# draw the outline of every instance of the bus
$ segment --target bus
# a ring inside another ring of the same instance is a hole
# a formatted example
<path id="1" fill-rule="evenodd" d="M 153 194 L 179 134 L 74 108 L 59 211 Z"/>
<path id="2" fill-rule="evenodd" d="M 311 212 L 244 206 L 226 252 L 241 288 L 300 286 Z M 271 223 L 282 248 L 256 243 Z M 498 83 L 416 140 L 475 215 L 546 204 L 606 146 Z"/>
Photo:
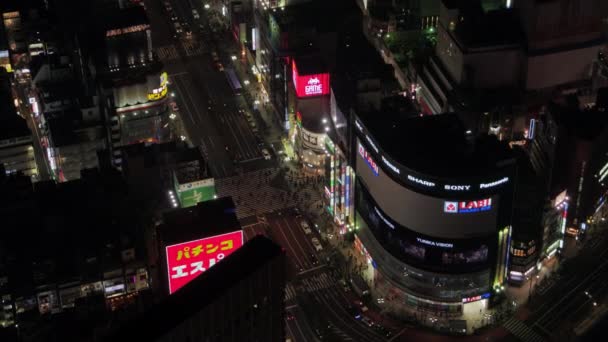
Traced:
<path id="1" fill-rule="evenodd" d="M 235 93 L 235 94 L 240 95 L 240 94 L 242 87 L 234 70 L 234 69 L 230 68 L 226 68 L 225 71 L 225 75 L 226 73 L 227 80 L 230 86 Z"/>

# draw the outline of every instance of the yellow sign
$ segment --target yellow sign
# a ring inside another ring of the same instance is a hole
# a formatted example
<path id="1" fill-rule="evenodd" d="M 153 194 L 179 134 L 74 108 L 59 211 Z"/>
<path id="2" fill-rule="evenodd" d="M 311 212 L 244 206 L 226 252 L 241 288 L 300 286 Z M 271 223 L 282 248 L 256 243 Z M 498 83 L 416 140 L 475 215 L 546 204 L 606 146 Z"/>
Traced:
<path id="1" fill-rule="evenodd" d="M 160 87 L 155 89 L 153 89 L 152 93 L 148 93 L 147 96 L 148 100 L 153 101 L 159 100 L 163 98 L 167 95 L 168 89 L 167 87 L 168 83 L 168 76 L 166 72 L 162 72 L 160 76 Z"/>

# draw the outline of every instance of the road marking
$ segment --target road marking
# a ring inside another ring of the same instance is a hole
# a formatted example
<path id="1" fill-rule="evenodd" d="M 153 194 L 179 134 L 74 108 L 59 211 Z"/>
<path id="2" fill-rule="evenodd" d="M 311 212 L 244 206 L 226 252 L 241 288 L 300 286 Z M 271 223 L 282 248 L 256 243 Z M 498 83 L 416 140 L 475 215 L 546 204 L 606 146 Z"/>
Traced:
<path id="1" fill-rule="evenodd" d="M 326 264 L 321 264 L 321 265 L 308 269 L 298 273 L 297 276 L 302 275 L 321 268 L 326 266 Z"/>
<path id="2" fill-rule="evenodd" d="M 298 306 L 297 304 L 293 304 L 293 305 L 286 306 L 285 309 L 288 310 L 298 307 Z"/>
<path id="3" fill-rule="evenodd" d="M 238 161 L 241 163 L 243 163 L 253 161 L 265 158 L 263 157 L 255 157 L 257 158 L 253 158 L 242 160 Z"/>
<path id="4" fill-rule="evenodd" d="M 387 341 L 390 342 L 394 340 L 401 335 L 407 330 L 408 330 L 408 327 L 404 327 L 406 328 L 403 328 L 400 332 L 396 334 Z"/>
<path id="5" fill-rule="evenodd" d="M 175 77 L 190 74 L 187 72 L 177 72 L 179 73 L 168 74 L 169 77 L 172 78 L 170 77 Z"/>

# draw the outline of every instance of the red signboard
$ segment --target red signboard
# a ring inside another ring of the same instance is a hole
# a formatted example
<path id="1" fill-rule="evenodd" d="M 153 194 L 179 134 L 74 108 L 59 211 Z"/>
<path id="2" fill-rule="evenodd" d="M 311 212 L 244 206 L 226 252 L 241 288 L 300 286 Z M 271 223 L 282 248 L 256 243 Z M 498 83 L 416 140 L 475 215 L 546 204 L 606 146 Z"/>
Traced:
<path id="1" fill-rule="evenodd" d="M 297 69 L 295 59 L 292 64 L 292 77 L 297 96 L 300 97 L 306 97 L 324 95 L 330 94 L 329 93 L 330 88 L 329 83 L 329 73 L 324 73 L 309 75 L 300 75 Z"/>
<path id="2" fill-rule="evenodd" d="M 180 243 L 166 247 L 167 273 L 169 288 L 169 293 L 172 294 L 208 269 L 243 245 L 243 232 L 237 231 L 196 240 Z"/>

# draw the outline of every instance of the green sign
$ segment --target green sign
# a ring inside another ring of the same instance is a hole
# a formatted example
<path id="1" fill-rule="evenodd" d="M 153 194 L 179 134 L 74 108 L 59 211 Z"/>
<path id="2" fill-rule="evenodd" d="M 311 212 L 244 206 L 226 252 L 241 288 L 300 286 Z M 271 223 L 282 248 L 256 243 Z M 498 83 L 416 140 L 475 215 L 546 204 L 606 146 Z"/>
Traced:
<path id="1" fill-rule="evenodd" d="M 216 197 L 216 192 L 215 188 L 214 179 L 210 178 L 205 180 L 193 182 L 192 183 L 180 184 L 177 188 L 177 192 L 180 203 L 182 208 L 185 208 L 195 206 L 197 203 L 213 199 Z"/>

